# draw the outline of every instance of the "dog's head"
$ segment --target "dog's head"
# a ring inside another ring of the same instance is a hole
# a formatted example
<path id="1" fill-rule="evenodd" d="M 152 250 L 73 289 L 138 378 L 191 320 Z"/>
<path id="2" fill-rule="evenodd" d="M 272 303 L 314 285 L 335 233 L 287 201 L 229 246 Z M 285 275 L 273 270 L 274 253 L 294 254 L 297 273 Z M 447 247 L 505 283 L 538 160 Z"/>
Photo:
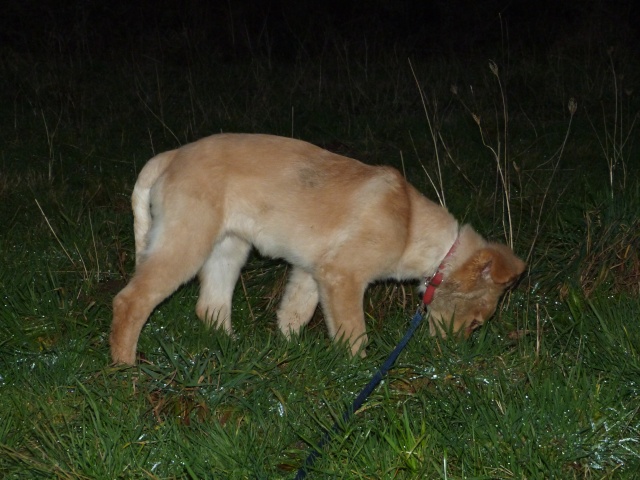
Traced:
<path id="1" fill-rule="evenodd" d="M 443 283 L 438 287 L 430 307 L 430 331 L 432 335 L 439 333 L 445 337 L 447 332 L 461 333 L 466 338 L 486 321 L 495 311 L 499 299 L 506 289 L 510 287 L 524 271 L 525 263 L 513 253 L 511 249 L 503 245 L 486 242 L 470 228 L 463 228 L 460 235 L 460 243 L 445 274 Z"/>

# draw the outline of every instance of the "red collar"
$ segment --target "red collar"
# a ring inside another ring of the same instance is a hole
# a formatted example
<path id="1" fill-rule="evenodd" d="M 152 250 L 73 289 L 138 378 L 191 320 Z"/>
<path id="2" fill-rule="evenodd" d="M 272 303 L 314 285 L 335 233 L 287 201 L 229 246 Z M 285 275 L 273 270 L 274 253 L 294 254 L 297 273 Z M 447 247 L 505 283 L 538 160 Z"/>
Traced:
<path id="1" fill-rule="evenodd" d="M 433 300 L 436 289 L 442 282 L 444 277 L 443 272 L 444 267 L 447 260 L 454 252 L 459 242 L 459 238 L 458 236 L 439 266 L 436 272 L 432 277 L 428 277 L 425 279 L 426 289 L 423 296 L 423 303 L 426 307 L 431 304 Z"/>

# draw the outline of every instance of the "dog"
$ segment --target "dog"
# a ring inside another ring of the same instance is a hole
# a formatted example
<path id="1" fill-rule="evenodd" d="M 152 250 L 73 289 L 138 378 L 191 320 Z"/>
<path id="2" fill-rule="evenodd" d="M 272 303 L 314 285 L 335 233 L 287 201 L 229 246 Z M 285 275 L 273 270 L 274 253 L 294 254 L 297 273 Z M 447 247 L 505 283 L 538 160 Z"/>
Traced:
<path id="1" fill-rule="evenodd" d="M 444 278 L 430 305 L 430 334 L 446 334 L 447 330 L 468 336 L 494 313 L 500 296 L 523 272 L 526 264 L 506 246 L 487 242 L 468 225 L 461 226 L 446 209 L 425 198 L 396 170 L 387 166 L 373 166 L 330 152 L 300 140 L 260 134 L 217 134 L 154 157 L 142 168 L 132 194 L 136 259 L 136 271 L 127 286 L 114 297 L 110 347 L 114 363 L 135 364 L 137 341 L 146 320 L 157 305 L 195 275 L 199 278 L 200 292 L 196 308 L 197 316 L 208 325 L 219 325 L 231 334 L 232 292 L 253 245 L 265 256 L 285 259 L 293 267 L 277 313 L 278 328 L 288 339 L 308 323 L 320 302 L 330 337 L 348 341 L 352 355 L 363 354 L 367 339 L 362 300 L 368 284 L 388 278 L 399 281 L 425 279 L 440 267 Z"/>

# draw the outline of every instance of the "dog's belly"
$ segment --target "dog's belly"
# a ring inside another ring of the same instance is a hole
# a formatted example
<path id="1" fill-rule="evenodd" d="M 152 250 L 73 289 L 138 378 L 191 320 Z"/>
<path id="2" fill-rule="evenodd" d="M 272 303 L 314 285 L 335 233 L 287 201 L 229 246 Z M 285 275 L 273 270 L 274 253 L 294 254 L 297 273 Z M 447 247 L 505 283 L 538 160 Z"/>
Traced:
<path id="1" fill-rule="evenodd" d="M 272 213 L 258 219 L 251 216 L 234 213 L 227 218 L 226 233 L 236 236 L 252 244 L 262 255 L 274 258 L 281 258 L 292 264 L 311 272 L 318 263 L 329 260 L 340 245 L 349 240 L 344 228 L 329 233 L 318 224 L 309 219 L 302 219 L 292 216 L 279 215 Z"/>

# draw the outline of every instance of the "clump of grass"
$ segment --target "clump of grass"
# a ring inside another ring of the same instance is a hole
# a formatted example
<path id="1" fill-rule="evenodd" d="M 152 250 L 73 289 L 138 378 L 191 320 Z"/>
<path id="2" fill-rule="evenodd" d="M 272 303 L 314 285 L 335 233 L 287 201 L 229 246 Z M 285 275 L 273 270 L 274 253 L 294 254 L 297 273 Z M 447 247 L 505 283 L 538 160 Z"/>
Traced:
<path id="1" fill-rule="evenodd" d="M 574 250 L 575 254 L 569 259 L 570 263 L 578 266 L 578 279 L 587 296 L 603 286 L 609 286 L 617 293 L 640 294 L 640 221 L 635 211 L 639 197 L 638 190 L 625 192 L 625 196 L 609 201 L 603 200 L 591 203 L 585 210 L 581 230 L 584 236 Z"/>
<path id="2" fill-rule="evenodd" d="M 537 279 L 544 287 L 547 292 L 551 286 L 559 288 L 561 298 L 565 298 L 571 291 L 576 289 L 582 292 L 588 297 L 601 290 L 615 294 L 638 294 L 640 287 L 640 224 L 635 211 L 639 198 L 637 186 L 635 190 L 628 189 L 624 194 L 612 199 L 606 195 L 594 196 L 579 204 L 573 204 L 571 208 L 565 208 L 557 217 L 554 232 L 544 237 L 544 242 L 550 242 L 546 252 L 550 262 L 548 267 L 538 268 Z M 562 268 L 553 268 L 554 265 L 562 265 Z"/>

